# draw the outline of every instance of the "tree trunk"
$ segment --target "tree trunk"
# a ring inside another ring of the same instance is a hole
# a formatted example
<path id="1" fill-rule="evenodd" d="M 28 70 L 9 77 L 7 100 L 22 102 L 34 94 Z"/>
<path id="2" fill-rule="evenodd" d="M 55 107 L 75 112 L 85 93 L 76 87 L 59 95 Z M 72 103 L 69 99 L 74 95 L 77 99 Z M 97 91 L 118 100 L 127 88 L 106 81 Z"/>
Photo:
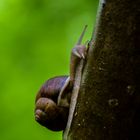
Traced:
<path id="1" fill-rule="evenodd" d="M 108 0 L 104 1 L 100 1 L 99 15 L 95 31 L 91 42 L 89 52 L 88 50 L 87 62 L 84 69 L 76 106 L 72 121 L 67 136 L 67 140 L 133 140 L 140 139 L 140 78 L 139 80 L 140 74 L 140 46 L 139 48 L 140 40 L 140 0 Z"/>

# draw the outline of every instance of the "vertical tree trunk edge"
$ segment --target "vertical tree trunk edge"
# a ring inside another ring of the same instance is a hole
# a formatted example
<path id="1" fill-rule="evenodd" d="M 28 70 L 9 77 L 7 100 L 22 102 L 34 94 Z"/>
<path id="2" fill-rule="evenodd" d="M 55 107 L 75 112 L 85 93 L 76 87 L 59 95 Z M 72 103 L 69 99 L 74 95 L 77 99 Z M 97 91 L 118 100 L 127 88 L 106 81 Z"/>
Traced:
<path id="1" fill-rule="evenodd" d="M 140 124 L 140 61 L 140 21 L 140 0 L 101 0 L 99 6 L 96 28 L 90 44 L 95 46 L 90 47 L 86 64 L 84 70 L 81 83 L 76 106 L 75 111 L 72 122 L 69 132 L 67 136 L 67 140 L 132 140 L 136 140 L 140 139 L 140 130 L 139 132 Z"/>

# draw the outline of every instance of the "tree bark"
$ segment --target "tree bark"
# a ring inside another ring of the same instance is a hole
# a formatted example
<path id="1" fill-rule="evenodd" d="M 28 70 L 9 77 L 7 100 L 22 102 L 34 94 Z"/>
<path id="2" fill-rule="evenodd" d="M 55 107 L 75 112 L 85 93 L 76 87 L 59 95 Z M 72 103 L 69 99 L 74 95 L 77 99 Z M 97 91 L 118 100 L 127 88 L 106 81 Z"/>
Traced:
<path id="1" fill-rule="evenodd" d="M 100 6 L 99 15 L 95 31 L 90 44 L 90 48 L 88 52 L 87 61 L 83 73 L 79 92 L 76 106 L 71 125 L 67 135 L 67 140 L 133 140 L 140 139 L 140 78 L 139 80 L 140 74 L 140 45 L 140 0 L 108 0 L 104 1 L 102 0 Z"/>

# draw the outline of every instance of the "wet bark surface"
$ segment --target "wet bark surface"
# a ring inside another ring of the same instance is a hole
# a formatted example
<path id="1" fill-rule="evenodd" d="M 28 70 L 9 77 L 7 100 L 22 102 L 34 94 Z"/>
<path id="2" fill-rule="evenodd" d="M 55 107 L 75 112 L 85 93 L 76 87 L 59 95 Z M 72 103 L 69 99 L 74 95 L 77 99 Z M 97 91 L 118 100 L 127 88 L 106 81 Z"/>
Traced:
<path id="1" fill-rule="evenodd" d="M 107 0 L 102 6 L 102 10 L 96 31 L 96 38 L 94 44 L 90 47 L 86 63 L 83 74 L 77 103 L 70 130 L 67 139 L 70 140 L 136 140 L 140 139 L 140 78 L 140 35 L 140 0 Z"/>

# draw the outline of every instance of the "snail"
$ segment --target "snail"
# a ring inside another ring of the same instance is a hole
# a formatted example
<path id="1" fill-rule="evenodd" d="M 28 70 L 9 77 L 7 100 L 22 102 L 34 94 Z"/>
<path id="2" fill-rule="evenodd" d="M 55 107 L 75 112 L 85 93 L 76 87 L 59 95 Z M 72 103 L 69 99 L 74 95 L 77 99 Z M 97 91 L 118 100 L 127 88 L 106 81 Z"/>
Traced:
<path id="1" fill-rule="evenodd" d="M 68 76 L 59 76 L 52 78 L 45 82 L 43 86 L 42 86 L 37 94 L 35 101 L 35 120 L 40 124 L 43 126 L 44 126 L 51 130 L 56 131 L 60 131 L 65 129 L 67 122 L 69 114 L 69 108 L 71 99 L 71 95 L 73 87 L 75 80 L 75 74 L 77 66 L 80 61 L 81 60 L 86 58 L 87 48 L 86 50 L 86 45 L 81 45 L 81 43 L 87 27 L 87 25 L 86 25 L 75 47 L 72 49 L 70 61 L 70 75 Z"/>

